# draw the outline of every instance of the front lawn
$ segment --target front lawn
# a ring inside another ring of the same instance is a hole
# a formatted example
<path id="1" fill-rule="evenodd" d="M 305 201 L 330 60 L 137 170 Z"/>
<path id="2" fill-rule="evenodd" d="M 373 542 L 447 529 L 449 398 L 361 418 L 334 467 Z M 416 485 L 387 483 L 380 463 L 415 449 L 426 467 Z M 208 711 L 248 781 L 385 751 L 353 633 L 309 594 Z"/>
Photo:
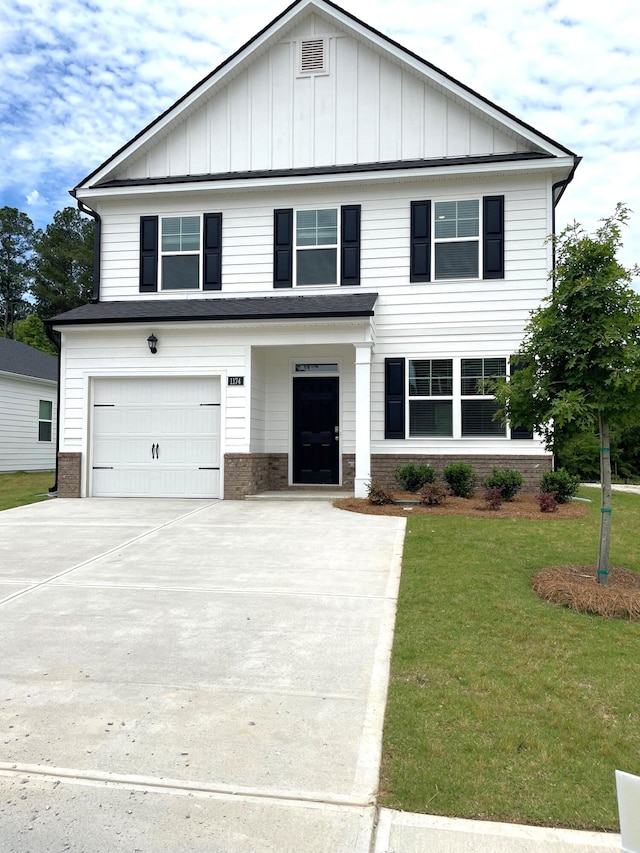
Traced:
<path id="1" fill-rule="evenodd" d="M 544 602 L 531 590 L 531 578 L 545 565 L 596 563 L 599 516 L 599 491 L 584 488 L 579 494 L 592 500 L 589 514 L 579 519 L 517 519 L 416 516 L 408 520 L 384 737 L 380 804 L 392 808 L 434 814 L 587 829 L 618 831 L 614 768 L 640 774 L 640 623 L 580 614 Z M 640 572 L 640 495 L 615 493 L 611 563 Z"/>
<path id="2" fill-rule="evenodd" d="M 48 490 L 53 485 L 55 478 L 55 472 L 28 472 L 6 473 L 0 474 L 0 511 L 46 499 Z"/>

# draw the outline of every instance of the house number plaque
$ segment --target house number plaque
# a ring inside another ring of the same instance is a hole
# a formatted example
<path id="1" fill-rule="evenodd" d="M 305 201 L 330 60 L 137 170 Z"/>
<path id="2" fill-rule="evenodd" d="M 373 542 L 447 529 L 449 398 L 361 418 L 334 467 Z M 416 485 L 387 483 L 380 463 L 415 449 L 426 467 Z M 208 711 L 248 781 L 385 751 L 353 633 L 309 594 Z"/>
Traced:
<path id="1" fill-rule="evenodd" d="M 228 386 L 244 386 L 244 376 L 228 376 Z"/>

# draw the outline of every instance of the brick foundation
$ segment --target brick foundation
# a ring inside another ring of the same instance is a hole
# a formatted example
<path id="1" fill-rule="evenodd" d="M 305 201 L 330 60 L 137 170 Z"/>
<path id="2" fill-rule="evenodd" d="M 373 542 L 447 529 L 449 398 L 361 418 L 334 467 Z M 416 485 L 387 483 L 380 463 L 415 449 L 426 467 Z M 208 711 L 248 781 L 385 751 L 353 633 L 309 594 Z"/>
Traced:
<path id="1" fill-rule="evenodd" d="M 57 485 L 58 489 L 57 494 L 59 498 L 80 498 L 81 494 L 81 471 L 82 453 L 60 452 L 58 455 L 58 481 Z"/>
<path id="2" fill-rule="evenodd" d="M 523 475 L 524 481 L 522 492 L 531 494 L 538 491 L 541 477 L 546 472 L 551 470 L 552 462 L 552 455 L 536 456 L 480 456 L 446 455 L 438 456 L 422 455 L 381 454 L 372 456 L 371 477 L 387 488 L 397 487 L 393 475 L 396 468 L 412 463 L 429 465 L 434 468 L 436 479 L 442 480 L 442 469 L 453 462 L 467 462 L 474 468 L 479 486 L 483 479 L 490 475 L 493 467 L 516 469 Z"/>

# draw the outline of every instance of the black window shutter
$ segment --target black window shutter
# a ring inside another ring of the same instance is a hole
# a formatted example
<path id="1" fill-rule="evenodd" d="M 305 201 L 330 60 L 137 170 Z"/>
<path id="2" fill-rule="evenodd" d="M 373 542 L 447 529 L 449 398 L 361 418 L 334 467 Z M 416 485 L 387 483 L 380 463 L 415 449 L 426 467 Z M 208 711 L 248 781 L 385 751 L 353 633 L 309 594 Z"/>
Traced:
<path id="1" fill-rule="evenodd" d="M 222 213 L 205 213 L 204 218 L 204 240 L 203 263 L 203 290 L 221 290 L 222 286 L 221 274 L 222 270 Z"/>
<path id="2" fill-rule="evenodd" d="M 293 209 L 275 209 L 274 214 L 274 277 L 273 284 L 274 288 L 292 288 L 293 252 Z"/>
<path id="3" fill-rule="evenodd" d="M 141 216 L 140 221 L 140 260 L 139 293 L 157 292 L 158 264 L 158 216 Z"/>
<path id="4" fill-rule="evenodd" d="M 360 235 L 361 205 L 346 205 L 341 207 L 341 279 L 340 284 L 344 286 L 360 284 Z"/>
<path id="5" fill-rule="evenodd" d="M 405 358 L 386 358 L 385 363 L 385 439 L 405 439 Z"/>
<path id="6" fill-rule="evenodd" d="M 485 196 L 483 200 L 483 279 L 504 279 L 504 196 Z"/>
<path id="7" fill-rule="evenodd" d="M 411 206 L 410 263 L 410 282 L 430 282 L 431 238 L 431 201 L 413 201 Z"/>

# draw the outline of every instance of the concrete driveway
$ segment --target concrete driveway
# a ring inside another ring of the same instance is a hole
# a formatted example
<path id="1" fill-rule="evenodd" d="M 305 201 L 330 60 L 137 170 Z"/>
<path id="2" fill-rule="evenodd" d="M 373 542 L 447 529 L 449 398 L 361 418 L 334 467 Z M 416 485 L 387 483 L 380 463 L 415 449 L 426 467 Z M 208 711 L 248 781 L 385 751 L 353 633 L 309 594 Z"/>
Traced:
<path id="1" fill-rule="evenodd" d="M 55 500 L 0 513 L 0 849 L 14 853 L 50 851 L 199 851 L 232 853 L 369 851 L 372 831 L 389 657 L 405 520 L 357 515 L 336 510 L 327 502 L 218 502 L 166 500 Z"/>

